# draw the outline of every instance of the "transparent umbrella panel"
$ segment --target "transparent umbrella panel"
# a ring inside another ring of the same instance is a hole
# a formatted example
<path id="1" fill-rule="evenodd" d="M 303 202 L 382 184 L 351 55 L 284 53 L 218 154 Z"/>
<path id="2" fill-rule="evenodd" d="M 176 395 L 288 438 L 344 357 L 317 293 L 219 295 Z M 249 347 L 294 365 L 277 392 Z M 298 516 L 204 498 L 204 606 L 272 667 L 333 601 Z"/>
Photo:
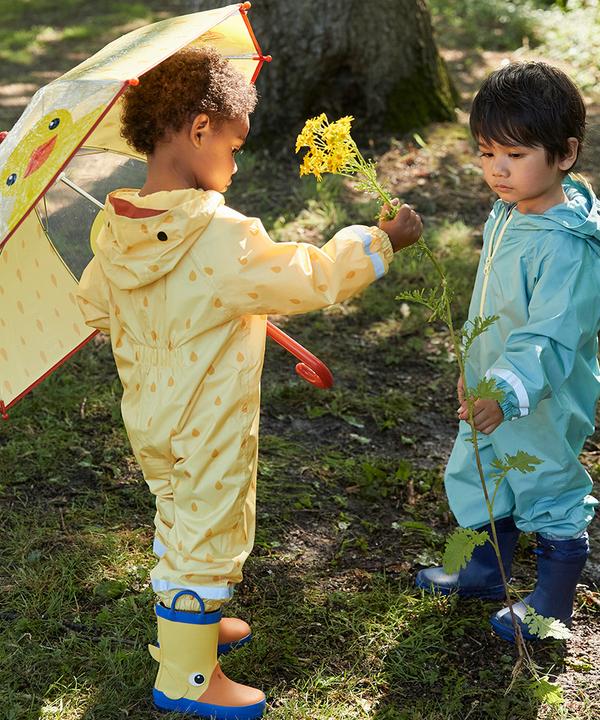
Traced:
<path id="1" fill-rule="evenodd" d="M 92 225 L 105 201 L 107 194 L 119 188 L 139 188 L 144 184 L 146 173 L 146 164 L 142 161 L 111 151 L 82 148 L 76 154 L 61 175 L 36 206 L 36 213 L 50 241 L 74 277 L 79 280 L 84 269 L 93 256 L 90 239 Z"/>

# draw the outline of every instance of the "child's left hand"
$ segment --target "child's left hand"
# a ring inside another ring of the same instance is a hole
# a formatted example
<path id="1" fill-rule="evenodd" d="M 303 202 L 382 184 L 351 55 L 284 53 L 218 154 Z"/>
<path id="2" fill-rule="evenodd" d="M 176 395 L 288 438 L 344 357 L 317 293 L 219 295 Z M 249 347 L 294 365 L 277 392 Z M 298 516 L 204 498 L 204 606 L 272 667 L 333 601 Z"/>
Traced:
<path id="1" fill-rule="evenodd" d="M 491 434 L 504 420 L 504 413 L 496 400 L 480 399 L 475 402 L 473 410 L 474 427 L 478 431 L 487 435 Z M 466 403 L 461 403 L 458 413 L 459 419 L 468 422 L 468 409 Z"/>

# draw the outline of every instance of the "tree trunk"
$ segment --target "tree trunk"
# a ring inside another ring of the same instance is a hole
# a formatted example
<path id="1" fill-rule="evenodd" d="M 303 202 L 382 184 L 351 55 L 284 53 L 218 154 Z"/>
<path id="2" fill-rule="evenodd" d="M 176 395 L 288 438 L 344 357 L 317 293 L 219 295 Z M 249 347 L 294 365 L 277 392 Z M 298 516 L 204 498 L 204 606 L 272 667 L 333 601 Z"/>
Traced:
<path id="1" fill-rule="evenodd" d="M 445 65 L 436 48 L 429 13 L 424 0 L 378 0 L 374 2 L 354 0 L 257 0 L 248 14 L 263 52 L 273 56 L 272 64 L 264 67 L 256 83 L 261 99 L 253 118 L 253 133 L 281 132 L 284 128 L 293 134 L 307 118 L 325 111 L 332 120 L 349 113 L 356 118 L 357 124 L 400 133 L 433 121 L 454 119 L 454 92 Z M 195 0 L 189 3 L 192 11 L 230 4 L 230 0 Z"/>

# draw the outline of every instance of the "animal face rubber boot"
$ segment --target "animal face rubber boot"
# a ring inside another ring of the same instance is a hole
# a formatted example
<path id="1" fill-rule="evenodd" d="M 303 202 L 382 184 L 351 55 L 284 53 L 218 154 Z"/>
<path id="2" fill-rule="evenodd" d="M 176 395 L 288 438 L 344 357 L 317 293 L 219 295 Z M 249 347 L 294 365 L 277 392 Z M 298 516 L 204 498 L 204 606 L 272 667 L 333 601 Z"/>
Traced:
<path id="1" fill-rule="evenodd" d="M 160 709 L 185 713 L 198 717 L 216 720 L 253 720 L 262 716 L 266 705 L 264 694 L 259 690 L 236 683 L 225 676 L 217 663 L 217 651 L 221 611 L 206 613 L 201 598 L 191 591 L 183 591 L 174 597 L 170 609 L 158 604 L 156 608 L 159 646 L 149 645 L 151 656 L 160 663 L 153 694 L 154 703 Z M 193 595 L 199 602 L 201 612 L 188 612 L 175 609 L 177 600 L 183 594 Z"/>

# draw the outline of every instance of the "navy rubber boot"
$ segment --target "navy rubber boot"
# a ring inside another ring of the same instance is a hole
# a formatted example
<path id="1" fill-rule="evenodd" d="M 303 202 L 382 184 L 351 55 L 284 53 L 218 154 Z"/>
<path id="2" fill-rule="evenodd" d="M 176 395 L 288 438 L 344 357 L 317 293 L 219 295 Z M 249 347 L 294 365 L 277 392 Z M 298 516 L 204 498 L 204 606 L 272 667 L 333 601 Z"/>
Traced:
<path id="1" fill-rule="evenodd" d="M 435 592 L 445 595 L 455 592 L 464 597 L 475 597 L 483 599 L 501 599 L 505 597 L 505 593 L 498 561 L 492 545 L 488 540 L 484 545 L 476 547 L 467 565 L 457 573 L 447 575 L 442 567 L 427 568 L 418 572 L 415 582 L 416 586 L 429 592 Z M 511 578 L 512 560 L 520 533 L 516 526 L 512 517 L 506 517 L 495 521 L 495 523 L 500 551 L 507 580 Z M 477 530 L 487 531 L 491 539 L 491 526 L 487 524 Z"/>
<path id="2" fill-rule="evenodd" d="M 569 628 L 571 624 L 576 587 L 589 553 L 589 544 L 588 533 L 581 537 L 567 540 L 551 540 L 537 534 L 537 581 L 534 591 L 521 602 L 515 604 L 513 607 L 525 640 L 540 640 L 538 636 L 530 633 L 526 625 L 521 621 L 529 605 L 542 617 L 558 619 Z M 499 636 L 508 641 L 514 643 L 515 639 L 514 631 L 508 607 L 493 615 L 490 620 L 492 627 Z"/>

